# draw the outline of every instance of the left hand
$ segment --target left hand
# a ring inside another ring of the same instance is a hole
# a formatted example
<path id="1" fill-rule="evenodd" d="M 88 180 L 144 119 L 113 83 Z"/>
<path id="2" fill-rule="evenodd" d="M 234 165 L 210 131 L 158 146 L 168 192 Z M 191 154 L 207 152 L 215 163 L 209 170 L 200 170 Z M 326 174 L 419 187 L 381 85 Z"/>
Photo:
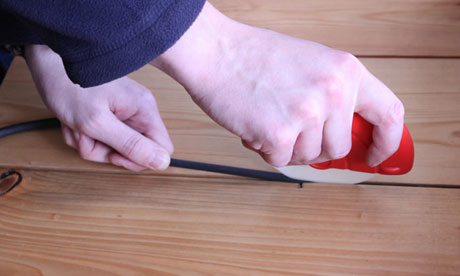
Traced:
<path id="1" fill-rule="evenodd" d="M 138 171 L 148 168 L 156 170 L 163 170 L 168 167 L 173 150 L 173 146 L 167 131 L 158 111 L 154 97 L 148 89 L 127 77 L 124 77 L 96 87 L 84 88 L 72 83 L 66 74 L 60 57 L 46 46 L 35 45 L 26 47 L 26 58 L 38 89 L 45 103 L 56 115 L 62 124 L 62 130 L 66 144 L 78 150 L 83 159 L 98 162 L 108 162 L 134 171 Z"/>

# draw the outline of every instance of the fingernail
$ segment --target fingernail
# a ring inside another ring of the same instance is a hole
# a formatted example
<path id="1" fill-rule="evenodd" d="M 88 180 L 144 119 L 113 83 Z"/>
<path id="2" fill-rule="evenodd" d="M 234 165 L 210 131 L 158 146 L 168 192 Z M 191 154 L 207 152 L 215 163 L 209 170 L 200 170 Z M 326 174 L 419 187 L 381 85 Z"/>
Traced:
<path id="1" fill-rule="evenodd" d="M 150 168 L 157 170 L 164 170 L 168 167 L 170 162 L 170 158 L 169 154 L 164 151 L 156 151 L 153 155 L 151 162 L 149 164 Z"/>

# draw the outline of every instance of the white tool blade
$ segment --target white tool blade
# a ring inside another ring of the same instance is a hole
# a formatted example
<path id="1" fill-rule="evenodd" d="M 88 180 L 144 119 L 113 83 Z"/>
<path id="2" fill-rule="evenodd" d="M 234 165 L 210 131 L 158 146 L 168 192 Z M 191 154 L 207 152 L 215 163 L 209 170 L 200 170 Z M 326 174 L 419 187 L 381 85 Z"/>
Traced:
<path id="1" fill-rule="evenodd" d="M 326 169 L 324 170 L 316 169 L 308 165 L 298 165 L 293 166 L 289 166 L 277 168 L 280 172 L 289 177 L 301 180 L 316 182 L 327 183 L 350 184 L 355 184 L 363 182 L 368 180 L 372 178 L 375 174 L 369 173 L 357 172 L 349 170 L 339 169 Z"/>

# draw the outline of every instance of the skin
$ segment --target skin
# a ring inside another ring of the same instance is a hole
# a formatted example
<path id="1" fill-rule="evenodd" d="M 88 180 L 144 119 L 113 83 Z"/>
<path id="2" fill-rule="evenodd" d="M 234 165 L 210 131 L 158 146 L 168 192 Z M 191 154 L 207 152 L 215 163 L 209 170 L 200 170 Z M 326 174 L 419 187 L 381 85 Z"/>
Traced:
<path id="1" fill-rule="evenodd" d="M 167 131 L 158 111 L 155 100 L 150 90 L 128 78 L 124 77 L 102 85 L 84 89 L 70 81 L 66 74 L 61 58 L 46 46 L 36 45 L 26 47 L 25 56 L 38 90 L 48 108 L 53 111 L 62 124 L 62 132 L 66 144 L 78 150 L 82 158 L 92 161 L 110 163 L 136 172 L 144 169 L 163 170 L 168 167 L 173 150 L 173 146 Z"/>
<path id="2" fill-rule="evenodd" d="M 265 161 L 274 166 L 297 165 L 321 162 L 346 156 L 350 150 L 352 117 L 355 112 L 374 125 L 373 142 L 368 151 L 367 160 L 369 165 L 376 166 L 392 155 L 399 146 L 403 129 L 404 107 L 394 93 L 374 76 L 351 54 L 329 48 L 320 44 L 245 25 L 228 18 L 207 2 L 201 13 L 193 24 L 177 43 L 150 63 L 183 85 L 192 98 L 212 119 L 231 132 L 240 137 L 244 146 L 260 154 Z M 108 162 L 133 170 L 150 169 L 166 169 L 173 147 L 150 92 L 144 87 L 127 78 L 122 78 L 100 86 L 84 89 L 70 82 L 66 75 L 60 58 L 46 46 L 30 46 L 26 52 L 26 57 L 38 88 L 47 105 L 63 123 L 63 133 L 67 144 L 79 150 L 83 158 L 99 162 Z"/>
<path id="3" fill-rule="evenodd" d="M 307 164 L 345 157 L 350 150 L 352 117 L 355 111 L 374 125 L 373 142 L 369 149 L 367 159 L 368 165 L 375 166 L 389 157 L 398 149 L 403 129 L 404 107 L 394 93 L 375 77 L 351 54 L 329 48 L 314 42 L 298 39 L 274 32 L 245 25 L 229 19 L 207 2 L 201 14 L 191 27 L 173 47 L 151 63 L 171 76 L 183 85 L 197 104 L 215 121 L 242 139 L 243 145 L 257 152 L 271 165 L 280 167 L 290 164 Z"/>

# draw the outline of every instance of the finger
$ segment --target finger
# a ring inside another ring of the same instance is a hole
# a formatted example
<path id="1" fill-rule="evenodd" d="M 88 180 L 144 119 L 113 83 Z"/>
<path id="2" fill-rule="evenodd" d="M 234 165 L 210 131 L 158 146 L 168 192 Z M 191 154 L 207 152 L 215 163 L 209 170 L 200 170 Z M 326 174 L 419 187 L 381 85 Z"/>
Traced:
<path id="1" fill-rule="evenodd" d="M 77 148 L 77 144 L 75 138 L 74 140 L 73 132 L 70 128 L 63 124 L 61 124 L 61 129 L 64 140 L 66 144 L 67 145 L 75 149 Z"/>
<path id="2" fill-rule="evenodd" d="M 250 143 L 242 139 L 241 141 L 243 146 L 248 149 L 255 152 L 260 153 L 261 145 L 260 143 Z"/>
<path id="3" fill-rule="evenodd" d="M 143 170 L 147 169 L 147 168 L 140 166 L 126 158 L 119 154 L 115 152 L 114 152 L 109 155 L 109 162 L 117 166 L 120 166 L 132 171 L 139 172 Z"/>
<path id="4" fill-rule="evenodd" d="M 170 158 L 168 151 L 151 139 L 144 136 L 116 118 L 114 114 L 110 113 L 84 130 L 89 135 L 98 140 L 111 147 L 125 157 L 135 163 L 141 166 L 157 170 L 164 170 L 169 166 Z"/>
<path id="5" fill-rule="evenodd" d="M 163 121 L 157 107 L 153 108 L 149 111 L 153 114 L 149 117 L 151 118 L 147 123 L 147 128 L 144 132 L 146 136 L 155 141 L 161 146 L 168 151 L 171 156 L 174 150 L 173 144 Z"/>
<path id="6" fill-rule="evenodd" d="M 309 164 L 319 157 L 322 151 L 322 137 L 323 127 L 322 122 L 314 126 L 310 126 L 305 128 L 303 132 L 298 137 L 293 150 L 293 155 L 291 160 L 290 165 L 304 165 Z"/>
<path id="7" fill-rule="evenodd" d="M 360 84 L 359 93 L 357 100 L 356 112 L 369 122 L 374 125 L 373 136 L 373 142 L 369 148 L 367 155 L 367 163 L 372 167 L 376 166 L 391 156 L 399 147 L 401 140 L 403 130 L 404 112 L 404 108 L 401 102 L 389 88 L 371 74 L 367 73 L 363 78 Z"/>
<path id="8" fill-rule="evenodd" d="M 260 149 L 256 149 L 258 148 L 251 145 L 251 144 L 243 140 L 242 139 L 242 143 L 244 147 L 256 153 L 268 163 L 270 164 L 270 163 L 271 162 L 267 160 L 265 155 Z M 271 164 L 276 167 L 282 167 L 285 165 L 278 165 Z"/>
<path id="9" fill-rule="evenodd" d="M 327 120 L 324 125 L 323 137 L 322 146 L 322 152 L 318 159 L 313 162 L 317 163 L 323 162 L 329 160 L 335 160 L 340 159 L 346 156 L 349 152 L 351 148 L 352 138 L 352 128 L 353 112 L 345 112 L 345 116 L 342 114 L 336 113 Z"/>
<path id="10" fill-rule="evenodd" d="M 74 139 L 75 142 L 76 140 L 76 144 L 78 147 L 78 142 L 80 139 L 80 132 L 76 130 L 72 130 L 72 134 Z"/>
<path id="11" fill-rule="evenodd" d="M 287 165 L 290 161 L 292 157 L 293 152 L 293 148 L 298 134 L 291 132 L 293 131 L 278 129 L 280 130 L 275 130 L 272 134 L 267 137 L 261 148 L 260 153 L 262 157 L 265 161 L 273 166 L 278 167 L 282 167 Z"/>
<path id="12" fill-rule="evenodd" d="M 162 120 L 155 100 L 152 94 L 148 89 L 136 82 L 128 78 L 125 78 L 126 83 L 129 87 L 128 88 L 139 92 L 137 96 L 135 105 L 138 109 L 136 115 L 126 120 L 122 118 L 123 121 L 132 128 L 138 131 L 156 142 L 162 147 L 171 155 L 173 152 L 173 146 L 167 130 Z M 113 105 L 120 107 L 127 103 L 131 103 L 133 99 L 132 95 L 128 93 L 117 93 L 117 103 Z"/>
<path id="13" fill-rule="evenodd" d="M 262 144 L 260 142 L 252 143 L 246 141 L 242 139 L 241 141 L 243 146 L 248 149 L 258 154 L 263 158 L 264 158 L 264 154 L 261 151 Z"/>
<path id="14" fill-rule="evenodd" d="M 78 149 L 81 157 L 86 160 L 103 163 L 109 163 L 109 155 L 113 150 L 107 146 L 95 140 L 84 134 L 78 134 L 79 138 L 78 143 Z"/>

